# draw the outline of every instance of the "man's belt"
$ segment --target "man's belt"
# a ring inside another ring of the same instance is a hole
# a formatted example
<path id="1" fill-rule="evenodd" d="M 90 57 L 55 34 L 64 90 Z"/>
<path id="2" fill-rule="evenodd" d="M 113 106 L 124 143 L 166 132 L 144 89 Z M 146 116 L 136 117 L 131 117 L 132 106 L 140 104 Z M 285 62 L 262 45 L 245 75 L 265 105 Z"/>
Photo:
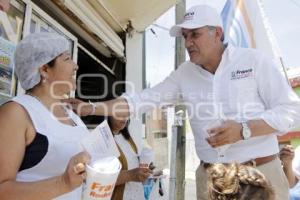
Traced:
<path id="1" fill-rule="evenodd" d="M 252 159 L 248 161 L 241 163 L 244 165 L 252 166 L 254 167 L 259 166 L 265 164 L 274 160 L 278 157 L 278 154 L 274 154 L 269 156 L 264 157 L 260 157 L 255 159 Z M 208 163 L 203 161 L 201 161 L 200 165 L 206 169 L 212 165 L 212 163 Z M 226 164 L 225 162 L 224 164 Z"/>

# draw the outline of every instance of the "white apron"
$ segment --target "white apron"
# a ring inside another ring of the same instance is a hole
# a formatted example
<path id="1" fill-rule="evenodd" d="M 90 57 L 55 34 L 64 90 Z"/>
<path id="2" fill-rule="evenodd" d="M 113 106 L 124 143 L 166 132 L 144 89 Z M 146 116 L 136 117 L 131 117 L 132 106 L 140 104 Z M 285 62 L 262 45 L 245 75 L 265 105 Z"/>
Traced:
<path id="1" fill-rule="evenodd" d="M 72 126 L 64 124 L 58 121 L 46 107 L 34 97 L 27 95 L 22 95 L 11 99 L 24 107 L 28 113 L 37 132 L 48 137 L 48 151 L 42 160 L 38 164 L 31 168 L 20 171 L 17 175 L 17 181 L 28 182 L 37 181 L 49 178 L 63 174 L 71 157 L 82 151 L 79 144 L 80 140 L 87 136 L 89 132 L 82 120 L 72 111 L 68 110 L 69 115 L 78 126 Z M 79 187 L 72 191 L 54 199 L 56 200 L 80 200 L 82 188 Z"/>
<path id="2" fill-rule="evenodd" d="M 139 167 L 139 161 L 137 155 L 131 146 L 129 142 L 129 141 L 126 140 L 122 134 L 119 134 L 114 136 L 114 138 L 116 142 L 124 154 L 127 161 L 128 169 L 129 170 Z M 141 182 L 126 182 L 123 196 L 123 200 L 143 200 L 144 198 L 144 190 L 143 186 Z"/>

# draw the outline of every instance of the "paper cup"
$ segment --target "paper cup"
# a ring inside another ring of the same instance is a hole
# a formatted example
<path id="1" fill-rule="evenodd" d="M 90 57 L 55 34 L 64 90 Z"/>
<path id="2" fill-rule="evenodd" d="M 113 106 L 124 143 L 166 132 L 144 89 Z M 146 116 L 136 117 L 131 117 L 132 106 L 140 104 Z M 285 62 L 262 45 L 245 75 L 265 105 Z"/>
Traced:
<path id="1" fill-rule="evenodd" d="M 204 125 L 203 131 L 204 129 L 204 137 L 207 138 L 214 136 L 216 134 L 210 134 L 209 135 L 208 130 L 214 128 L 221 126 L 224 122 L 224 120 L 220 119 L 215 119 L 217 120 L 213 120 L 205 126 Z M 230 144 L 227 144 L 225 145 L 213 148 L 217 151 L 218 157 L 219 159 L 220 157 L 220 156 L 225 154 L 226 150 L 230 147 Z"/>
<path id="2" fill-rule="evenodd" d="M 83 189 L 82 200 L 110 200 L 114 189 L 117 178 L 121 169 L 121 165 L 119 161 L 116 157 L 107 157 L 100 160 L 94 161 L 91 165 L 87 165 L 86 169 L 87 175 L 86 182 L 84 185 Z"/>
<path id="3" fill-rule="evenodd" d="M 148 168 L 150 164 L 150 163 L 154 161 L 154 153 L 152 149 L 147 148 L 143 148 L 139 156 L 139 167 L 144 168 Z"/>

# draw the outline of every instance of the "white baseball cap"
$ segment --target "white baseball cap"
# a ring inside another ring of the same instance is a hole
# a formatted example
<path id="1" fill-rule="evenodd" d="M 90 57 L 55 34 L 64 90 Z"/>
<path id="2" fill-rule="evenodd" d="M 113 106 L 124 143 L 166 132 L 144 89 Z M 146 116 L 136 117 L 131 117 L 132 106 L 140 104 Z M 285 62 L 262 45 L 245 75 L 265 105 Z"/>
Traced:
<path id="1" fill-rule="evenodd" d="M 184 21 L 180 24 L 175 25 L 171 28 L 169 32 L 172 37 L 178 37 L 182 35 L 182 28 L 189 29 L 193 29 L 200 28 L 206 26 L 212 26 L 219 27 L 223 28 L 222 20 L 221 17 L 217 11 L 217 10 L 209 6 L 205 5 L 199 5 L 191 7 L 184 16 Z"/>

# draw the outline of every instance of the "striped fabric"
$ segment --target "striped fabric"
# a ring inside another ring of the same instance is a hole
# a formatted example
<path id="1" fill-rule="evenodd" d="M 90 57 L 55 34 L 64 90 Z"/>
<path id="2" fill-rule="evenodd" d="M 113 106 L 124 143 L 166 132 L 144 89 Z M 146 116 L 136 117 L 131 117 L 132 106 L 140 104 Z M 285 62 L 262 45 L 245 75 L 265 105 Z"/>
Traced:
<path id="1" fill-rule="evenodd" d="M 245 6 L 244 0 L 227 0 L 227 1 L 223 9 L 221 14 L 223 21 L 224 30 L 227 41 L 235 46 L 244 47 L 251 47 L 255 48 L 256 46 L 253 33 L 253 28 L 249 18 L 248 13 Z"/>
<path id="2" fill-rule="evenodd" d="M 253 48 L 259 49 L 271 58 L 275 59 L 275 62 L 279 63 L 280 51 L 275 37 L 272 31 L 268 20 L 264 10 L 264 6 L 261 0 L 227 0 L 221 14 L 223 22 L 225 37 L 225 41 L 233 45 L 238 47 Z"/>

